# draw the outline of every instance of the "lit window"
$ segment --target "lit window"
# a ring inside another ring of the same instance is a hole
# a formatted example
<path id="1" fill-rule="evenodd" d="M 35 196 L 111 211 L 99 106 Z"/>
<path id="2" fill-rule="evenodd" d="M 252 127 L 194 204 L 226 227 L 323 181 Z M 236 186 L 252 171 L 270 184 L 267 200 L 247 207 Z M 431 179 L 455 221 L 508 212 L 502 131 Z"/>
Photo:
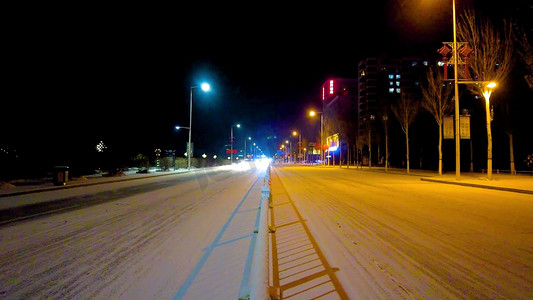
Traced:
<path id="1" fill-rule="evenodd" d="M 396 77 L 396 79 L 400 79 L 401 78 L 400 74 L 397 74 Z"/>
<path id="2" fill-rule="evenodd" d="M 394 88 L 389 88 L 389 93 L 394 93 Z"/>
<path id="3" fill-rule="evenodd" d="M 394 75 L 393 74 L 389 74 L 388 78 L 389 76 L 389 79 L 393 79 L 394 77 Z"/>
<path id="4" fill-rule="evenodd" d="M 396 86 L 400 86 L 400 81 L 396 81 Z"/>
<path id="5" fill-rule="evenodd" d="M 389 81 L 389 85 L 393 86 L 391 85 L 393 85 L 393 81 Z"/>
<path id="6" fill-rule="evenodd" d="M 361 76 L 364 77 L 366 75 L 364 69 L 361 73 Z"/>
<path id="7" fill-rule="evenodd" d="M 428 61 L 423 61 L 423 65 L 425 66 L 428 66 Z"/>
<path id="8" fill-rule="evenodd" d="M 334 92 L 334 81 L 332 80 L 330 80 L 330 94 L 333 94 Z"/>
<path id="9" fill-rule="evenodd" d="M 416 81 L 415 84 L 417 86 L 421 85 L 420 84 L 420 82 Z"/>
<path id="10" fill-rule="evenodd" d="M 418 62 L 417 61 L 413 61 L 412 64 L 412 66 L 417 66 L 418 64 Z"/>
<path id="11" fill-rule="evenodd" d="M 401 89 L 400 88 L 396 88 L 396 93 L 401 93 Z"/>
<path id="12" fill-rule="evenodd" d="M 325 89 L 323 86 L 322 91 L 322 100 L 326 99 L 325 98 Z"/>
<path id="13" fill-rule="evenodd" d="M 439 61 L 438 64 L 438 66 L 442 67 L 444 64 L 442 61 Z"/>

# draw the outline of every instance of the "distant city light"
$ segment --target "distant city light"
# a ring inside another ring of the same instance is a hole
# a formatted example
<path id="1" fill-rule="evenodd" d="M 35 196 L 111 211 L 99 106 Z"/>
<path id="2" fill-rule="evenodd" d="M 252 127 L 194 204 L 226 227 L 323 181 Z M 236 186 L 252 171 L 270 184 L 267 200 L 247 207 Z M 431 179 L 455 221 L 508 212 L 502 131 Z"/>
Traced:
<path id="1" fill-rule="evenodd" d="M 103 152 L 105 148 L 106 149 L 108 148 L 104 145 L 103 141 L 100 141 L 96 146 L 97 153 L 98 152 Z"/>

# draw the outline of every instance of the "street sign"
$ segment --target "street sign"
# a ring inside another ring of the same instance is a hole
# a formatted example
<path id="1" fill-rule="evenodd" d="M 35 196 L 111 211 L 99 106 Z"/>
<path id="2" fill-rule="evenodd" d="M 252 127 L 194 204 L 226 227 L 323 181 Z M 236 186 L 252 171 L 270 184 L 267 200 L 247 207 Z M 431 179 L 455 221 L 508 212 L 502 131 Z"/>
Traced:
<path id="1" fill-rule="evenodd" d="M 463 139 L 470 139 L 470 116 L 460 116 L 460 138 Z"/>
<path id="2" fill-rule="evenodd" d="M 443 119 L 443 138 L 446 139 L 453 139 L 454 137 L 454 123 L 453 116 L 445 116 Z"/>

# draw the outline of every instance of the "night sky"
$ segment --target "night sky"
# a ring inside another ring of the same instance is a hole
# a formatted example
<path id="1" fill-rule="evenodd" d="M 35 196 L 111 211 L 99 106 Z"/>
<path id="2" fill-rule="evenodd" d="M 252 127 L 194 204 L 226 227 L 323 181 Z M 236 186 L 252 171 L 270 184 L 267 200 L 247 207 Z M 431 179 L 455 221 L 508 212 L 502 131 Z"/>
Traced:
<path id="1" fill-rule="evenodd" d="M 231 124 L 240 123 L 243 127 L 234 130 L 239 145 L 245 136 L 250 136 L 270 155 L 278 143 L 266 137 L 286 138 L 292 129 L 300 129 L 305 134 L 317 130 L 316 122 L 306 117 L 307 109 L 321 106 L 320 86 L 330 77 L 356 77 L 358 60 L 384 53 L 397 57 L 421 55 L 431 59 L 438 59 L 436 51 L 443 41 L 452 41 L 451 1 L 364 1 L 372 4 L 346 4 L 342 2 L 325 2 L 310 7 L 283 3 L 209 4 L 205 3 L 167 6 L 113 5 L 68 5 L 13 8 L 3 45 L 4 94 L 3 98 L 0 146 L 16 149 L 21 156 L 52 164 L 70 164 L 95 150 L 96 145 L 101 139 L 110 151 L 130 156 L 140 152 L 153 153 L 155 148 L 176 149 L 183 154 L 188 137 L 187 130 L 175 132 L 174 125 L 189 126 L 189 87 L 208 81 L 213 90 L 205 95 L 200 89 L 194 89 L 193 124 L 193 139 L 196 155 L 224 153 L 224 145 L 228 143 Z M 528 1 L 502 1 L 497 8 L 485 8 L 479 11 L 491 16 L 532 16 Z M 457 11 L 477 5 L 473 0 L 457 2 Z"/>

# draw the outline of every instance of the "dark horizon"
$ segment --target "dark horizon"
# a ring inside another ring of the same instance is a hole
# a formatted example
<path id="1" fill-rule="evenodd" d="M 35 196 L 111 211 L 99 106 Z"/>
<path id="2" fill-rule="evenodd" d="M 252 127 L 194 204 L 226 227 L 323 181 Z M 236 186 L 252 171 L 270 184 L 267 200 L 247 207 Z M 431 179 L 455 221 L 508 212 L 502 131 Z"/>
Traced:
<path id="1" fill-rule="evenodd" d="M 393 57 L 420 56 L 429 60 L 439 60 L 437 50 L 443 43 L 452 39 L 451 2 L 427 4 L 417 1 L 396 1 L 388 0 L 346 7 L 342 4 L 306 9 L 294 7 L 267 7 L 259 12 L 251 9 L 235 12 L 229 7 L 216 7 L 204 12 L 202 5 L 179 8 L 138 10 L 130 7 L 97 7 L 72 9 L 69 14 L 60 14 L 53 8 L 20 12 L 20 21 L 13 24 L 8 37 L 9 45 L 8 80 L 0 147 L 16 149 L 21 159 L 44 167 L 59 164 L 75 165 L 95 154 L 96 144 L 102 140 L 111 153 L 128 158 L 138 153 L 152 154 L 156 148 L 177 150 L 178 155 L 185 150 L 188 135 L 186 130 L 179 132 L 174 129 L 175 125 L 189 126 L 189 88 L 205 80 L 213 86 L 210 94 L 194 89 L 193 126 L 193 140 L 196 158 L 203 153 L 222 155 L 228 142 L 231 124 L 240 123 L 242 127 L 234 131 L 239 148 L 244 143 L 243 138 L 250 136 L 271 156 L 279 144 L 272 137 L 285 140 L 293 129 L 300 128 L 307 135 L 316 130 L 316 122 L 305 116 L 308 108 L 321 108 L 320 87 L 327 79 L 337 77 L 357 77 L 357 64 L 362 59 L 386 54 Z M 516 87 L 510 95 L 519 107 L 515 110 L 518 116 L 515 161 L 520 164 L 522 154 L 533 149 L 528 135 L 533 123 L 526 113 L 531 110 L 531 91 L 522 83 L 517 82 Z M 457 4 L 457 12 L 469 7 L 500 22 L 502 17 L 512 17 L 531 33 L 531 6 L 525 1 L 508 1 L 502 6 L 493 9 L 480 1 L 467 0 Z M 495 134 L 494 141 L 501 141 L 498 124 L 496 120 L 493 124 Z M 195 22 L 189 23 L 188 12 L 194 12 Z M 495 161 L 499 147 L 504 151 L 506 145 L 495 145 Z M 500 96 L 496 91 L 493 96 L 496 102 Z"/>

